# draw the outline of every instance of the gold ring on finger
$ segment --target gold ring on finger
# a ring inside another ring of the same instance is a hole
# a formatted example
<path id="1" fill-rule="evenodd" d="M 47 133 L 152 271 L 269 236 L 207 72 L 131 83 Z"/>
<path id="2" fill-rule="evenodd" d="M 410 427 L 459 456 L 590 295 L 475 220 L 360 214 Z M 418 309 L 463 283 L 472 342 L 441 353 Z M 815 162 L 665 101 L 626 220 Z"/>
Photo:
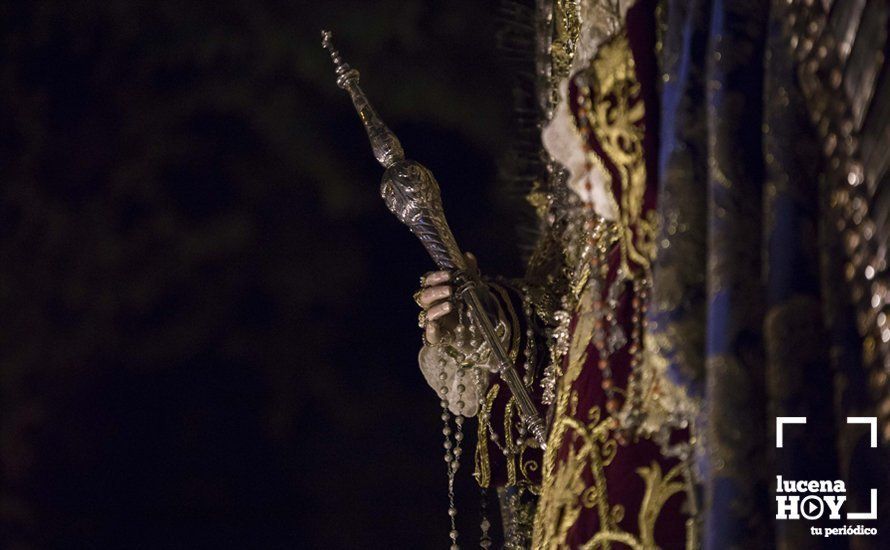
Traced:
<path id="1" fill-rule="evenodd" d="M 421 328 L 425 328 L 427 321 L 427 311 L 425 310 L 421 310 L 418 316 L 418 326 Z"/>
<path id="2" fill-rule="evenodd" d="M 423 307 L 423 305 L 420 300 L 423 290 L 424 289 L 420 289 L 413 294 L 413 298 L 415 302 L 419 307 Z"/>

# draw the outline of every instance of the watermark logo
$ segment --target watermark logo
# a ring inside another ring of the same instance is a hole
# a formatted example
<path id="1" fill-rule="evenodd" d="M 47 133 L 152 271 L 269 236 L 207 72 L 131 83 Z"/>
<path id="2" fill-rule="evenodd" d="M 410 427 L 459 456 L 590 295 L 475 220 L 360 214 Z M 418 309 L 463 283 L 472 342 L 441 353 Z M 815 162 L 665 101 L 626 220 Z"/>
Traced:
<path id="1" fill-rule="evenodd" d="M 826 518 L 830 520 L 877 520 L 877 488 L 870 489 L 870 508 L 868 512 L 855 512 L 845 510 L 846 497 L 846 487 L 843 480 L 787 480 L 777 474 L 776 486 L 777 520 L 796 520 L 803 519 L 812 521 Z M 835 535 L 877 535 L 877 529 L 861 525 L 846 525 L 841 527 L 811 527 L 811 534 L 828 537 Z M 806 424 L 806 417 L 776 417 L 776 448 L 784 448 L 784 429 L 786 425 Z M 867 424 L 870 428 L 870 448 L 877 448 L 877 417 L 847 417 L 847 424 Z"/>

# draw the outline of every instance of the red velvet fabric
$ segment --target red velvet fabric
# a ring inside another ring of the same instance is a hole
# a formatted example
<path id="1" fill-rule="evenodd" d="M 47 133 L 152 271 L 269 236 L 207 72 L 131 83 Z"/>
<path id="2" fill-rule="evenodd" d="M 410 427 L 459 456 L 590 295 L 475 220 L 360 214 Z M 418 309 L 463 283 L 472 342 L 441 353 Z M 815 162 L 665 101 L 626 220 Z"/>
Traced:
<path id="1" fill-rule="evenodd" d="M 667 472 L 678 463 L 676 459 L 665 459 L 656 444 L 643 438 L 620 446 L 614 459 L 604 470 L 610 505 L 621 504 L 625 510 L 624 518 L 619 524 L 619 528 L 638 535 L 638 516 L 645 489 L 643 479 L 635 470 L 658 462 L 663 472 Z M 595 345 L 591 343 L 588 349 L 588 357 L 578 378 L 570 388 L 579 394 L 578 412 L 579 420 L 586 420 L 583 416 L 592 407 L 596 406 L 605 411 L 606 393 L 601 389 L 602 375 L 597 365 L 599 358 Z M 681 511 L 686 494 L 678 492 L 666 502 L 657 520 L 655 530 L 656 543 L 664 550 L 685 548 L 685 516 Z M 572 549 L 590 540 L 600 529 L 597 508 L 584 508 L 578 519 L 568 533 L 566 542 Z M 609 362 L 615 387 L 626 388 L 630 370 L 630 356 L 625 347 L 610 356 Z M 619 323 L 628 335 L 631 329 L 631 303 L 633 296 L 632 286 L 628 284 L 620 300 L 620 305 L 615 314 Z M 610 258 L 611 283 L 620 261 L 619 250 L 615 247 Z M 561 461 L 565 459 L 570 447 L 569 441 L 564 441 L 558 456 Z M 592 475 L 589 468 L 584 471 L 584 480 L 587 486 L 593 486 Z M 625 546 L 616 542 L 613 548 L 620 548 Z"/>
<path id="2" fill-rule="evenodd" d="M 655 208 L 658 188 L 657 172 L 658 120 L 659 109 L 657 88 L 658 76 L 655 48 L 655 0 L 642 0 L 629 10 L 627 16 L 627 34 L 641 88 L 639 94 L 645 105 L 644 126 L 644 155 L 647 172 L 647 186 L 644 196 L 644 213 Z M 639 533 L 638 516 L 645 489 L 644 481 L 636 470 L 657 461 L 665 473 L 677 464 L 677 459 L 664 459 L 657 445 L 648 440 L 639 439 L 620 446 L 612 463 L 605 468 L 609 503 L 623 505 L 625 512 L 619 527 L 631 533 Z M 681 492 L 672 496 L 664 505 L 655 526 L 655 541 L 664 550 L 685 548 L 685 514 L 681 511 L 686 495 Z M 591 343 L 588 350 L 588 358 L 572 388 L 577 391 L 580 399 L 577 409 L 581 415 L 595 405 L 605 410 L 606 394 L 601 388 L 602 374 L 597 366 L 599 357 L 595 346 Z M 598 514 L 596 508 L 586 508 L 569 532 L 566 543 L 574 547 L 589 541 L 600 529 Z M 626 388 L 630 370 L 630 357 L 625 347 L 610 356 L 609 361 L 614 383 L 618 388 Z M 634 294 L 631 285 L 627 285 L 622 295 L 616 316 L 626 335 L 631 333 L 631 302 Z M 617 170 L 592 135 L 589 146 L 601 156 L 614 182 L 618 182 Z M 611 253 L 609 284 L 613 279 L 620 261 L 618 245 Z M 570 105 L 577 109 L 577 87 L 571 86 Z M 561 460 L 568 454 L 569 442 L 564 442 L 559 455 Z M 588 486 L 593 484 L 592 474 L 587 468 L 584 480 Z M 620 205 L 620 185 L 613 185 L 613 191 Z M 688 434 L 677 434 L 676 438 L 686 438 Z M 620 543 L 613 547 L 624 547 Z"/>

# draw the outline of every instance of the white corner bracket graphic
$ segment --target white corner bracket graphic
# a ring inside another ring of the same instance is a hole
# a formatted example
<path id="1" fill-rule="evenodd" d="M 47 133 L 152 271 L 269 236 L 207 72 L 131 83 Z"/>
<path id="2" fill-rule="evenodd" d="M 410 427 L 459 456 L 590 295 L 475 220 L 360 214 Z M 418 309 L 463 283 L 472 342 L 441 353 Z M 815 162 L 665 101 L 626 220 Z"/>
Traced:
<path id="1" fill-rule="evenodd" d="M 877 448 L 877 417 L 847 417 L 847 424 L 868 424 L 870 427 L 870 448 Z"/>
<path id="2" fill-rule="evenodd" d="M 873 520 L 877 519 L 877 489 L 873 488 L 870 491 L 870 511 L 866 513 L 856 512 L 850 512 L 847 514 L 847 518 L 853 520 Z"/>
<path id="3" fill-rule="evenodd" d="M 877 417 L 847 417 L 847 424 L 868 424 L 870 428 L 870 448 L 877 448 Z M 859 513 L 851 512 L 847 514 L 848 519 L 863 520 L 872 520 L 877 519 L 877 489 L 873 488 L 870 491 L 870 511 L 866 513 Z"/>
<path id="4" fill-rule="evenodd" d="M 783 448 L 783 428 L 784 424 L 806 424 L 807 420 L 806 417 L 786 417 L 780 416 L 776 418 L 776 448 Z"/>

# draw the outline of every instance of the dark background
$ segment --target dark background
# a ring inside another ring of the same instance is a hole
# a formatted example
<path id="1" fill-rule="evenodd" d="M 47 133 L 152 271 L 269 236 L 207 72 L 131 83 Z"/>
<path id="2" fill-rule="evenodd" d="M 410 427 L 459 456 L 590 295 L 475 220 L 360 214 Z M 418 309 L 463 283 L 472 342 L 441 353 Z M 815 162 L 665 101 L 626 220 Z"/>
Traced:
<path id="1" fill-rule="evenodd" d="M 413 157 L 439 177 L 452 226 L 465 249 L 476 251 L 485 272 L 519 273 L 517 192 L 498 184 L 498 164 L 509 148 L 511 83 L 494 45 L 498 21 L 490 2 L 432 0 L 305 2 L 102 2 L 4 2 L 0 7 L 3 46 L 0 67 L 0 301 L 0 523 L 3 548 L 439 548 L 447 546 L 446 488 L 437 400 L 416 369 L 420 341 L 412 295 L 420 274 L 433 266 L 416 241 L 385 209 L 376 191 L 381 173 L 346 94 L 336 87 L 330 61 L 319 45 L 319 29 L 329 26 L 345 59 L 362 72 L 362 86 Z M 465 537 L 475 538 L 478 500 L 471 490 L 472 444 L 470 439 L 458 498 Z"/>

